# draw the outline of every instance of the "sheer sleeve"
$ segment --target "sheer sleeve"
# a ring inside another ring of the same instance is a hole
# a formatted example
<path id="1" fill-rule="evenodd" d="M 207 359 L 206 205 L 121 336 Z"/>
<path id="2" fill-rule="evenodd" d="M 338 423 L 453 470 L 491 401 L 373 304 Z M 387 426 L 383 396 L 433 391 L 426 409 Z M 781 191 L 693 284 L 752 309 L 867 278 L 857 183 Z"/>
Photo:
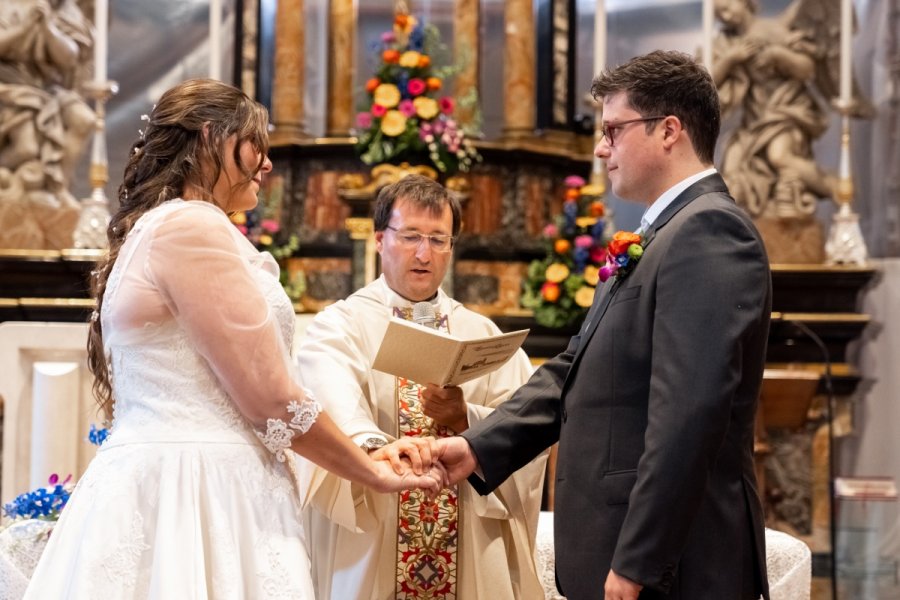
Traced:
<path id="1" fill-rule="evenodd" d="M 146 275 L 181 328 L 185 330 L 197 351 L 205 358 L 213 372 L 242 415 L 254 426 L 261 441 L 281 461 L 294 436 L 307 431 L 313 424 L 322 408 L 292 378 L 289 355 L 274 314 L 261 291 L 247 258 L 243 255 L 232 231 L 233 226 L 219 209 L 198 202 L 174 212 L 157 226 L 147 256 Z"/>

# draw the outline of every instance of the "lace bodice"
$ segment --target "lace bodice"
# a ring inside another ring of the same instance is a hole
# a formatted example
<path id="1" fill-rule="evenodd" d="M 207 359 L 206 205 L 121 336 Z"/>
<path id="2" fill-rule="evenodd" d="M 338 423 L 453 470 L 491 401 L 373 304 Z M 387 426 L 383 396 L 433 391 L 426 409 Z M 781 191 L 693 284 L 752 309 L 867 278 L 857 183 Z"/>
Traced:
<path id="1" fill-rule="evenodd" d="M 246 441 L 258 438 L 283 461 L 282 451 L 297 432 L 304 432 L 312 425 L 320 409 L 293 378 L 289 360 L 294 321 L 293 307 L 278 282 L 278 267 L 270 255 L 257 252 L 217 207 L 203 202 L 174 200 L 144 214 L 128 235 L 108 281 L 101 314 L 105 348 L 110 368 L 115 406 L 109 445 L 145 441 Z"/>

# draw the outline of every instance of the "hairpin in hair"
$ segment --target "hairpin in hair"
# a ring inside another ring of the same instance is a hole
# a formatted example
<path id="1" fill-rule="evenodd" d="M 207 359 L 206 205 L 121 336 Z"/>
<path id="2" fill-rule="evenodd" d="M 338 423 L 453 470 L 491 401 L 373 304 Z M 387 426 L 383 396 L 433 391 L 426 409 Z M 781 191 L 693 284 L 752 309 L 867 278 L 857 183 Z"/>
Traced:
<path id="1" fill-rule="evenodd" d="M 140 120 L 146 122 L 149 126 L 150 118 L 148 114 L 141 114 Z M 145 141 L 146 129 L 138 129 L 139 135 L 142 141 Z M 137 150 L 135 148 L 135 153 Z"/>

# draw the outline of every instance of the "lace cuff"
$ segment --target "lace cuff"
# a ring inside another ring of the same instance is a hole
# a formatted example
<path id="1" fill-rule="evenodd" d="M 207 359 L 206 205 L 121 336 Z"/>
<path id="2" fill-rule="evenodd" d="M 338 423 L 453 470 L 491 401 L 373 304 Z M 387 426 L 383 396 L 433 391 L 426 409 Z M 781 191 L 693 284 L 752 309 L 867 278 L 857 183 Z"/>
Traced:
<path id="1" fill-rule="evenodd" d="M 287 412 L 294 415 L 288 423 L 280 419 L 268 418 L 266 433 L 256 432 L 256 434 L 267 449 L 273 453 L 279 462 L 285 462 L 284 450 L 290 447 L 291 441 L 296 435 L 305 433 L 311 428 L 322 408 L 308 393 L 302 402 L 292 401 L 287 405 Z"/>

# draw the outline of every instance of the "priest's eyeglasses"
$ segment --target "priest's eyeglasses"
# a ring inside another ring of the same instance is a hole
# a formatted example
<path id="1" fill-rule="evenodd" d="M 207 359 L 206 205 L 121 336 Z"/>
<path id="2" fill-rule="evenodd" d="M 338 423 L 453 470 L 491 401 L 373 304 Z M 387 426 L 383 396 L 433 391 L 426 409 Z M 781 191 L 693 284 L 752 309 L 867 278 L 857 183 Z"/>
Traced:
<path id="1" fill-rule="evenodd" d="M 438 253 L 446 253 L 451 251 L 455 240 L 454 236 L 443 234 L 424 234 L 414 231 L 400 230 L 389 225 L 385 227 L 396 233 L 395 237 L 400 245 L 409 248 L 418 248 L 423 241 L 427 240 L 432 251 Z"/>
<path id="2" fill-rule="evenodd" d="M 628 125 L 641 122 L 647 122 L 665 119 L 667 116 L 652 116 L 626 120 L 615 123 L 606 123 L 601 127 L 602 136 L 606 138 L 609 147 L 614 147 L 615 143 L 615 137 L 618 131 Z"/>

